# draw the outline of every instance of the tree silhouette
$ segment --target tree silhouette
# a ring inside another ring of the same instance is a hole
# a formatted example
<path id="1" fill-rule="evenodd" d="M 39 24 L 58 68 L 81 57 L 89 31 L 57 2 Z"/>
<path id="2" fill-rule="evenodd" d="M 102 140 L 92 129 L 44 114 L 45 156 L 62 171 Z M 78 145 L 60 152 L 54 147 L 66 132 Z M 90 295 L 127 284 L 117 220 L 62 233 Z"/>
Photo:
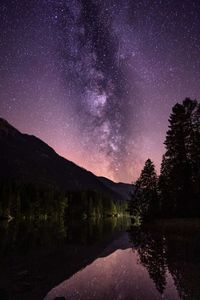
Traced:
<path id="1" fill-rule="evenodd" d="M 169 129 L 167 132 L 165 143 L 166 148 L 166 152 L 163 158 L 161 169 L 161 174 L 159 180 L 160 197 L 162 204 L 162 214 L 169 216 L 177 215 L 182 216 L 186 216 L 196 214 L 197 208 L 199 207 L 198 200 L 200 196 L 200 119 L 200 107 L 197 101 L 186 98 L 182 104 L 176 104 L 172 109 L 172 113 L 169 120 Z"/>
<path id="2" fill-rule="evenodd" d="M 135 190 L 131 200 L 129 208 L 132 215 L 135 216 L 139 215 L 140 216 L 144 219 L 148 219 L 154 217 L 157 213 L 158 208 L 157 195 L 157 176 L 156 174 L 154 165 L 150 159 L 149 159 L 145 162 L 145 166 L 141 172 L 139 179 L 136 181 L 135 186 Z"/>

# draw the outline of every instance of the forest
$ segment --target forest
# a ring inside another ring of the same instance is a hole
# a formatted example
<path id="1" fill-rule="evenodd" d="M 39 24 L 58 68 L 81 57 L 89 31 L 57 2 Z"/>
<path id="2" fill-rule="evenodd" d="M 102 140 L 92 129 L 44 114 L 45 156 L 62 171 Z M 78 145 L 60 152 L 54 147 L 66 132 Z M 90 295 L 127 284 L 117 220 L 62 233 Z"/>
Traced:
<path id="1" fill-rule="evenodd" d="M 21 218 L 21 217 L 28 218 L 47 219 L 48 217 L 55 219 L 66 217 L 72 218 L 73 217 L 83 219 L 90 217 L 94 217 L 98 218 L 108 216 L 116 216 L 122 213 L 124 213 L 127 207 L 127 203 L 118 200 L 114 200 L 110 197 L 94 190 L 72 191 L 65 192 L 53 186 L 39 186 L 29 183 L 21 183 L 8 179 L 6 180 L 1 180 L 0 185 L 0 218 L 6 218 L 10 217 Z"/>
<path id="2" fill-rule="evenodd" d="M 131 196 L 129 204 L 129 210 L 134 220 L 147 220 L 166 217 L 168 218 L 179 217 L 200 217 L 200 104 L 197 100 L 193 100 L 187 98 L 180 104 L 178 103 L 173 106 L 171 114 L 169 118 L 169 128 L 166 134 L 166 138 L 164 143 L 166 151 L 163 157 L 159 176 L 157 176 L 153 162 L 148 158 L 139 177 L 135 184 L 135 189 Z"/>

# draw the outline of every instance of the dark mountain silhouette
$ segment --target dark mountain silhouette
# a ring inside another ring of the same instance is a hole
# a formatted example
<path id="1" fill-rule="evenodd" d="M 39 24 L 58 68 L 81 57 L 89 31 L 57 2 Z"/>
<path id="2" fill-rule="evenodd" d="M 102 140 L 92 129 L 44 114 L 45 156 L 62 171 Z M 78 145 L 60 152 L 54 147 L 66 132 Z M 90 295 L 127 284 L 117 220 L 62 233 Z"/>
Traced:
<path id="1" fill-rule="evenodd" d="M 99 180 L 110 189 L 114 191 L 116 193 L 120 194 L 123 199 L 129 200 L 130 196 L 130 194 L 133 190 L 133 185 L 131 184 L 119 182 L 119 183 L 114 182 L 111 180 L 105 177 L 99 177 Z"/>
<path id="2" fill-rule="evenodd" d="M 58 155 L 54 150 L 41 140 L 33 135 L 23 134 L 12 126 L 4 119 L 0 118 L 0 179 L 7 178 L 26 183 L 31 183 L 39 185 L 50 186 L 54 186 L 66 191 L 75 190 L 95 190 L 108 195 L 117 200 L 124 200 L 123 193 L 115 191 L 106 184 L 99 178 L 92 173 L 78 166 L 74 163 Z"/>

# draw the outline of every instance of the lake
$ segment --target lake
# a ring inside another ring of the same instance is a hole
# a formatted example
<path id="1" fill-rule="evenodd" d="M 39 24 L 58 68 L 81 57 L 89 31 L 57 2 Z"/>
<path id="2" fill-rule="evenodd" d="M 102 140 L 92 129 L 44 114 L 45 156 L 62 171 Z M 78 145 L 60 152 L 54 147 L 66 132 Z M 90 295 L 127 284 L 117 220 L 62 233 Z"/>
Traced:
<path id="1" fill-rule="evenodd" d="M 119 299 L 134 300 L 181 299 L 200 300 L 200 220 L 180 220 L 160 221 L 140 227 L 132 227 L 128 218 L 109 218 L 104 220 L 100 219 L 79 222 L 75 220 L 71 222 L 57 221 L 36 221 L 1 222 L 0 229 L 0 299 L 31 300 L 77 299 L 90 300 L 95 299 L 114 300 Z"/>

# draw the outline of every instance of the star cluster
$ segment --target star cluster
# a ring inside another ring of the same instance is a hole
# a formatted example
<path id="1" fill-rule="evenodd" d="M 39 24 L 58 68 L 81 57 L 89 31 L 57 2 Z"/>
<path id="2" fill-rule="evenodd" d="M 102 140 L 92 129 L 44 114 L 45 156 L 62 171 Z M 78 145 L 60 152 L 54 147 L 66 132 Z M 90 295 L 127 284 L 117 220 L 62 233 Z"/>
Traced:
<path id="1" fill-rule="evenodd" d="M 44 140 L 63 156 L 92 171 L 98 175 L 103 175 L 113 179 L 129 182 L 136 179 L 145 160 L 149 157 L 153 159 L 158 169 L 164 149 L 163 144 L 167 127 L 167 121 L 172 105 L 188 96 L 198 99 L 200 94 L 200 5 L 198 0 L 188 1 L 157 0 L 153 1 L 111 0 L 37 0 L 33 1 L 3 0 L 0 5 L 1 22 L 0 45 L 0 114 L 22 131 L 37 135 Z"/>

